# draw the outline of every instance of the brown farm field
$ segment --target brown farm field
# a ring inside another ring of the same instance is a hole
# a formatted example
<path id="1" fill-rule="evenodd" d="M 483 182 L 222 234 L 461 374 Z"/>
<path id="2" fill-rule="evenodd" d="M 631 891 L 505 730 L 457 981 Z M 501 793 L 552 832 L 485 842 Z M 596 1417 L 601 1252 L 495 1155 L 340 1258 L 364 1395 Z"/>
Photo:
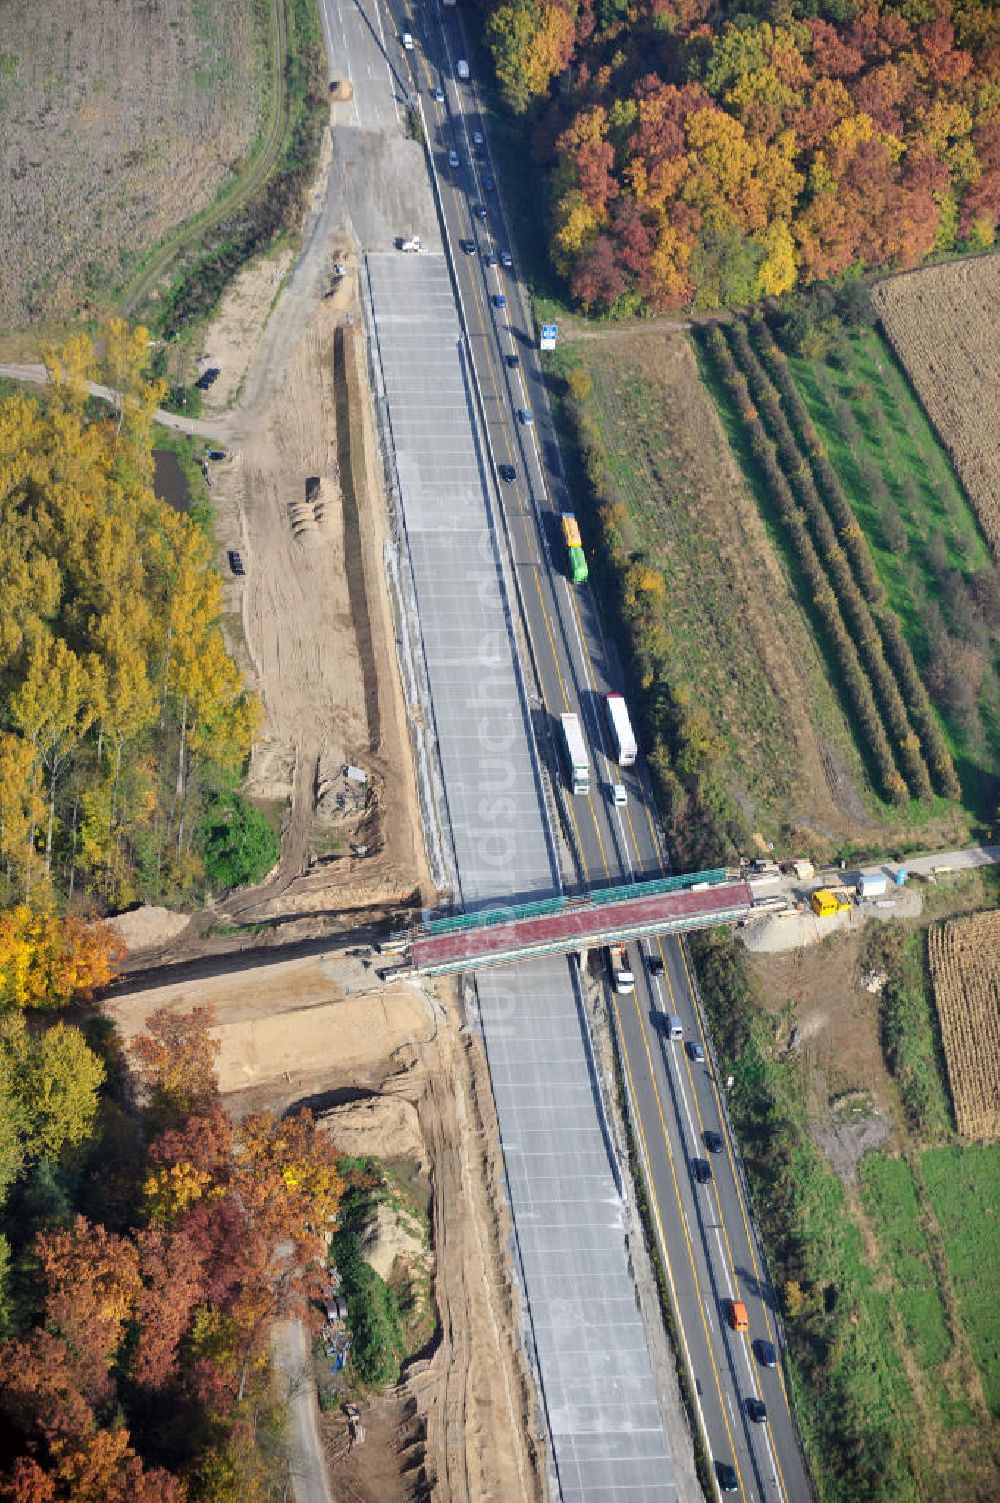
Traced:
<path id="1" fill-rule="evenodd" d="M 49 0 L 41 6 L 0 0 L 0 129 L 0 174 L 8 189 L 0 224 L 0 334 L 27 327 L 55 328 L 77 317 L 99 313 L 142 255 L 176 225 L 201 211 L 248 163 L 270 107 L 265 84 L 271 23 L 269 0 L 125 0 Z"/>
<path id="2" fill-rule="evenodd" d="M 997 331 L 1000 327 L 1000 254 L 937 266 L 889 279 L 873 289 L 873 299 L 886 334 L 953 461 L 964 484 L 995 557 L 1000 557 L 1000 363 L 997 359 Z"/>
<path id="3" fill-rule="evenodd" d="M 958 918 L 929 931 L 929 959 L 945 1054 L 959 1132 L 965 1137 L 988 1143 L 1000 1140 L 1000 910 Z"/>

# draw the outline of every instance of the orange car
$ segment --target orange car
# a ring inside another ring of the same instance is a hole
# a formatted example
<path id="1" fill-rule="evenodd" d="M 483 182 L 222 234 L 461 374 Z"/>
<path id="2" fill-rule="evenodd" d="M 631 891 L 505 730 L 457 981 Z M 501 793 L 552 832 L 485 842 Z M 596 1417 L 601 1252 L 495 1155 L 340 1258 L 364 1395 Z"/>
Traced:
<path id="1" fill-rule="evenodd" d="M 730 1300 L 728 1312 L 730 1326 L 738 1333 L 747 1333 L 749 1328 L 748 1316 L 745 1304 L 738 1300 Z"/>

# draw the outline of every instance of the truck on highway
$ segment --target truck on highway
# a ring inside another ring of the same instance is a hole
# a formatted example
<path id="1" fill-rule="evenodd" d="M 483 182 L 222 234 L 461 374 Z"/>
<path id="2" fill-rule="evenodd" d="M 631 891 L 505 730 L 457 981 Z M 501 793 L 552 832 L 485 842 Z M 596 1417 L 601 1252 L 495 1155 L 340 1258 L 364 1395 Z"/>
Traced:
<path id="1" fill-rule="evenodd" d="M 590 795 L 590 765 L 579 719 L 576 714 L 565 713 L 560 716 L 560 721 L 571 791 L 574 795 L 579 794 Z"/>
<path id="2" fill-rule="evenodd" d="M 606 697 L 606 703 L 616 755 L 616 760 L 621 767 L 628 767 L 635 763 L 637 755 L 637 745 L 624 698 L 619 693 L 608 693 Z"/>
<path id="3" fill-rule="evenodd" d="M 621 995 L 625 995 L 633 993 L 635 989 L 635 977 L 628 964 L 625 947 L 621 944 L 607 946 L 607 958 L 615 992 Z"/>
<path id="4" fill-rule="evenodd" d="M 570 574 L 574 583 L 583 583 L 589 578 L 589 571 L 583 549 L 582 540 L 575 513 L 562 513 L 561 522 L 564 541 L 568 551 Z"/>

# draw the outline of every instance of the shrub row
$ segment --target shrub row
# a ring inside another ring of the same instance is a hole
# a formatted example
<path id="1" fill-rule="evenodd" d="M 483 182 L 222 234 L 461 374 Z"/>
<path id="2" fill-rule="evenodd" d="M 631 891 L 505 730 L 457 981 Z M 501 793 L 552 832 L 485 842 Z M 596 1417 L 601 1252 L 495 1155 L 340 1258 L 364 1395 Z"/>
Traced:
<path id="1" fill-rule="evenodd" d="M 761 317 L 750 322 L 751 340 L 777 389 L 793 429 L 808 458 L 818 488 L 829 511 L 860 588 L 870 604 L 881 633 L 885 656 L 893 670 L 912 724 L 919 737 L 935 789 L 947 797 L 958 798 L 961 791 L 955 768 L 928 694 L 895 613 L 885 605 L 885 596 L 869 546 L 833 467 L 825 453 L 787 361 Z"/>
<path id="2" fill-rule="evenodd" d="M 725 334 L 717 325 L 707 335 L 706 346 L 726 387 L 732 394 L 737 412 L 745 428 L 753 457 L 759 466 L 790 537 L 794 553 L 811 592 L 813 604 L 824 631 L 824 639 L 835 660 L 861 738 L 876 773 L 880 789 L 890 801 L 899 804 L 907 800 L 907 784 L 898 770 L 886 731 L 854 641 L 846 627 L 837 599 L 778 458 L 777 445 L 771 440 L 752 400 L 747 377 L 737 366 Z"/>
<path id="3" fill-rule="evenodd" d="M 896 679 L 885 657 L 879 629 L 815 485 L 810 465 L 800 450 L 784 412 L 780 396 L 750 344 L 745 323 L 737 322 L 730 331 L 730 342 L 737 364 L 746 377 L 751 398 L 762 414 L 776 448 L 778 460 L 804 511 L 813 539 L 871 685 L 884 724 L 894 744 L 896 756 L 913 797 L 928 797 L 932 791 L 929 772 L 921 751 L 919 739 L 912 727 Z"/>
<path id="4" fill-rule="evenodd" d="M 749 322 L 751 342 L 779 393 L 784 411 L 792 429 L 811 467 L 814 478 L 850 562 L 859 587 L 870 604 L 878 605 L 885 599 L 885 592 L 880 580 L 867 542 L 827 455 L 784 356 L 777 346 L 763 317 L 758 315 Z"/>

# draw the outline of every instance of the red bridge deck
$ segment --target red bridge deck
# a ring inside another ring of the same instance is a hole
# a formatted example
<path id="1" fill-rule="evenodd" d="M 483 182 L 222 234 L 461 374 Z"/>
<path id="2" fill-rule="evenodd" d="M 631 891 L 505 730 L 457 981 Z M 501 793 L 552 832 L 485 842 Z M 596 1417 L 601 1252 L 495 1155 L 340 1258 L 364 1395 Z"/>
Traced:
<path id="1" fill-rule="evenodd" d="M 592 901 L 549 914 L 440 934 L 422 934 L 411 939 L 410 955 L 414 969 L 429 974 L 475 969 L 540 954 L 567 952 L 599 944 L 636 938 L 646 935 L 708 927 L 740 918 L 751 910 L 751 890 L 745 882 L 732 882 L 697 891 L 690 889 L 601 905 Z"/>

